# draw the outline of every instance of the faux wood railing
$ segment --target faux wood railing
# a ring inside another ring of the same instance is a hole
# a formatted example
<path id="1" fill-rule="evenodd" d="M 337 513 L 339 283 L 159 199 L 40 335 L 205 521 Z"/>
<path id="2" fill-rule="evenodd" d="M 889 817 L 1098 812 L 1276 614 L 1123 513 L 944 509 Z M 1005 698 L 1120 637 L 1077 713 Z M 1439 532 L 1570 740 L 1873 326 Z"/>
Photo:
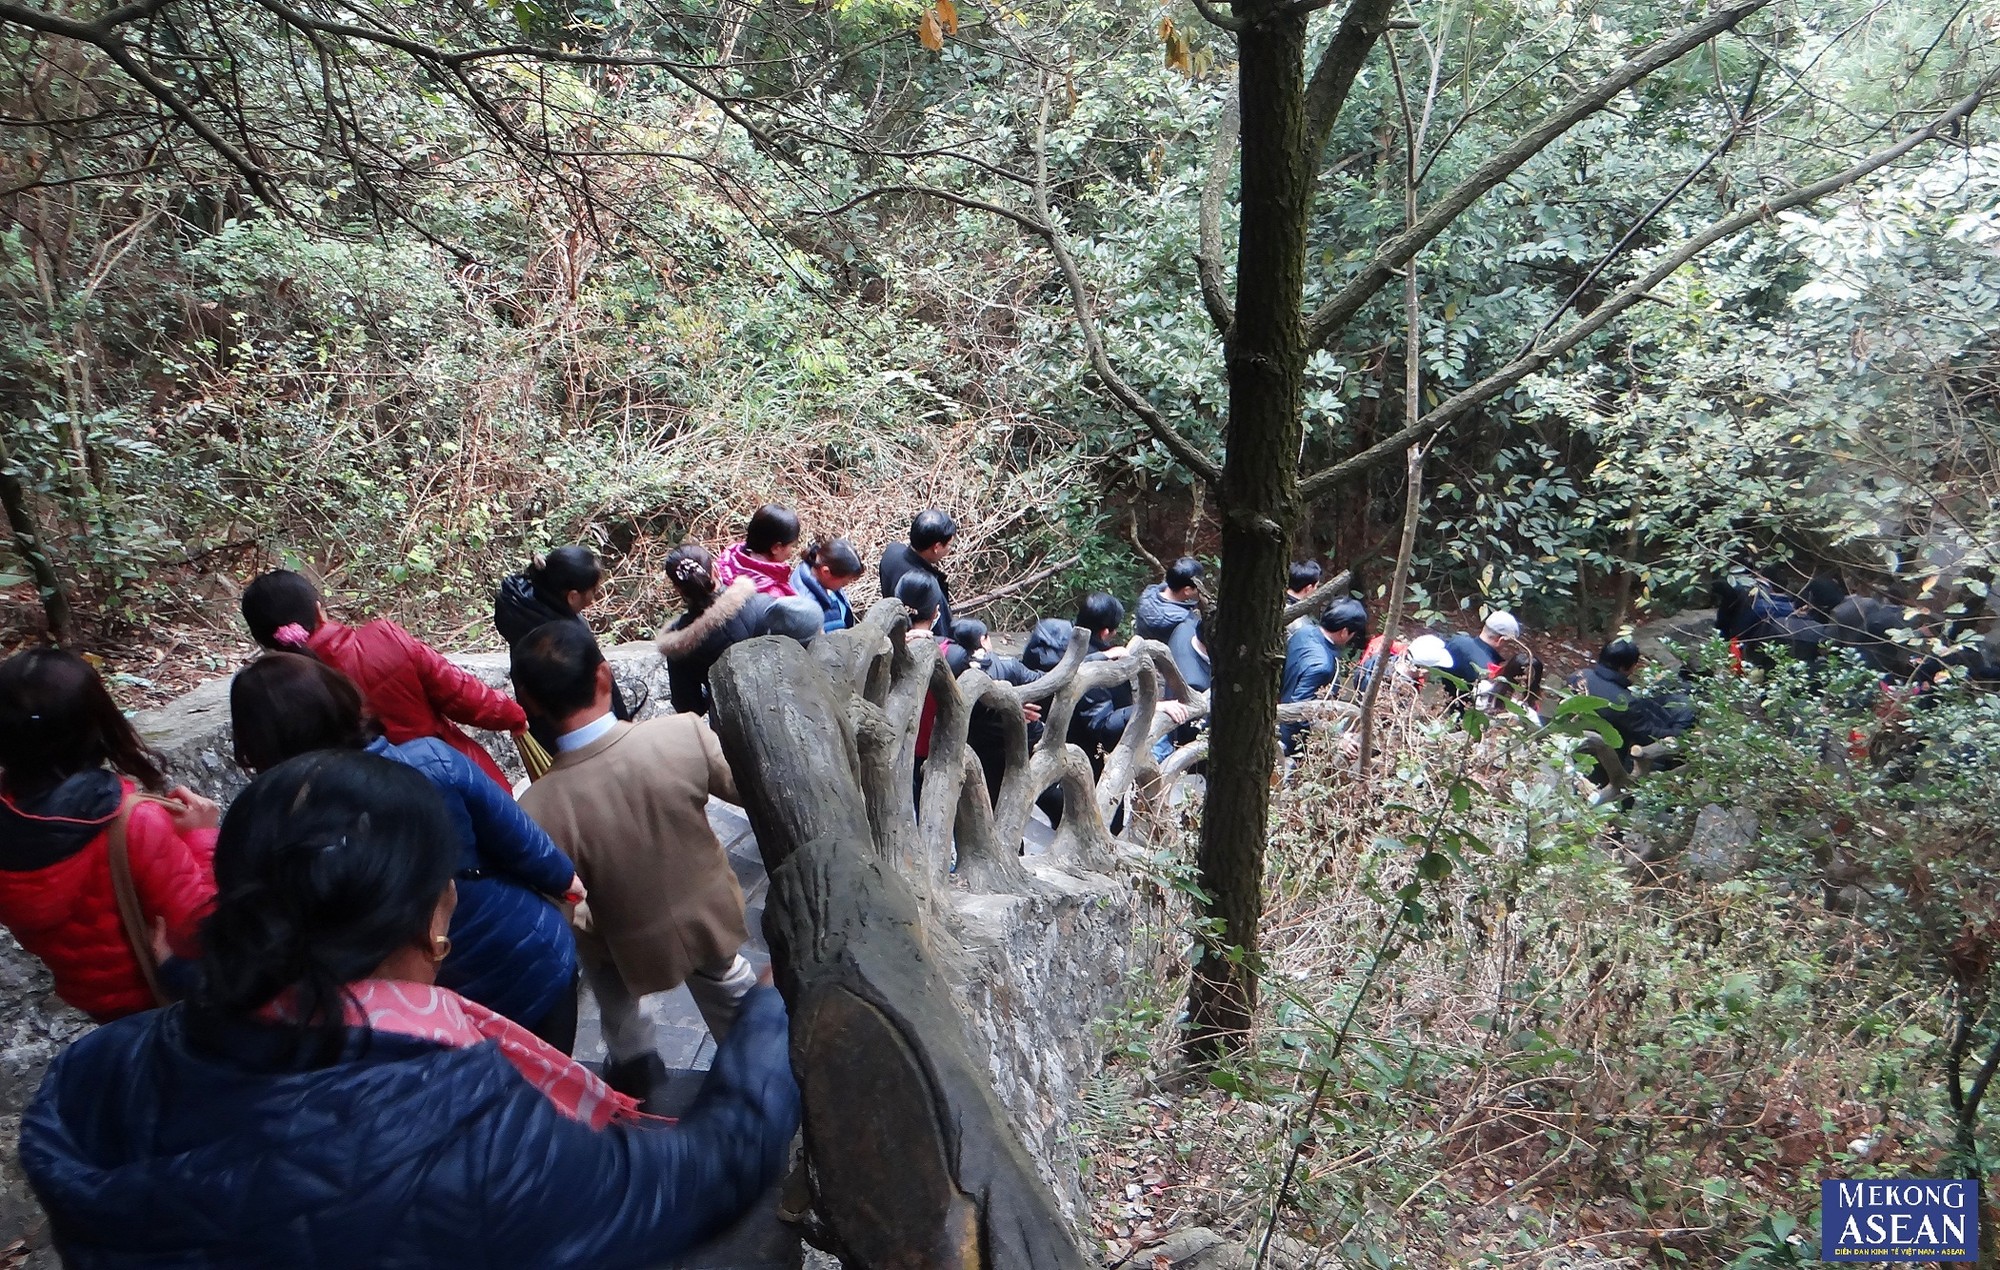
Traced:
<path id="1" fill-rule="evenodd" d="M 1101 872 L 1115 867 L 1112 811 L 1130 795 L 1141 814 L 1199 761 L 1206 744 L 1198 741 L 1155 763 L 1152 746 L 1174 723 L 1156 713 L 1163 689 L 1187 702 L 1194 719 L 1206 713 L 1206 696 L 1189 691 L 1163 644 L 1135 640 L 1122 658 L 1087 660 L 1087 635 L 1077 628 L 1059 666 L 1024 688 L 996 682 L 975 668 L 954 679 L 932 639 L 912 636 L 902 607 L 884 600 L 854 629 L 822 636 L 809 651 L 788 638 L 763 638 L 732 647 L 711 671 L 713 722 L 734 771 L 770 877 L 765 923 L 778 980 L 792 1013 L 792 1057 L 804 1098 L 807 1169 L 818 1237 L 849 1266 L 1024 1269 L 1087 1265 L 981 1065 L 973 1060 L 947 968 L 956 950 L 941 901 L 944 887 L 1021 894 L 1034 885 L 1019 855 L 1038 792 L 1059 783 L 1066 807 L 1049 854 Z M 1130 684 L 1136 709 L 1095 779 L 1087 756 L 1064 738 L 1085 692 Z M 972 711 L 990 706 L 1001 722 L 1006 764 L 996 799 L 966 739 Z M 915 793 L 915 743 L 927 694 L 937 702 L 920 800 Z M 1044 732 L 1032 747 L 1023 705 L 1038 703 Z M 1331 703 L 1287 710 L 1288 718 L 1338 711 Z"/>

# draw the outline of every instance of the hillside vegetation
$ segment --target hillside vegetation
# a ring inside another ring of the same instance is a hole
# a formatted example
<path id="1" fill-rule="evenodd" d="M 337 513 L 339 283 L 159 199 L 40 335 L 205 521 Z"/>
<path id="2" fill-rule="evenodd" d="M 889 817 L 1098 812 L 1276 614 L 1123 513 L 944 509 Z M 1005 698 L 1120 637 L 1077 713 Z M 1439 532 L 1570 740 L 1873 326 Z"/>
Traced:
<path id="1" fill-rule="evenodd" d="M 284 555 L 314 565 L 348 598 L 444 633 L 468 627 L 494 577 L 543 544 L 580 538 L 606 551 L 633 631 L 659 616 L 658 552 L 686 535 L 722 542 L 763 498 L 796 502 L 812 529 L 886 541 L 911 506 L 944 503 L 972 525 L 971 590 L 1080 555 L 1043 601 L 1144 572 L 1127 538 L 1133 521 L 1158 556 L 1210 543 L 1207 500 L 1095 379 L 1049 255 L 1006 216 L 894 189 L 931 187 L 1008 209 L 1022 193 L 991 173 L 1040 141 L 1050 193 L 1120 372 L 1205 447 L 1219 444 L 1222 361 L 1191 276 L 1201 191 L 1231 94 L 1229 39 L 1192 15 L 1112 3 L 966 12 L 933 53 L 917 5 L 851 2 L 803 16 L 748 6 L 736 20 L 609 5 L 518 6 L 496 31 L 708 62 L 729 37 L 717 77 L 642 68 L 540 66 L 466 101 L 388 50 L 357 42 L 314 70 L 299 34 L 248 9 L 197 35 L 235 58 L 233 121 L 284 181 L 282 204 L 259 200 L 227 162 L 143 100 L 89 49 L 2 23 L 10 93 L 0 379 L 8 458 L 85 625 L 115 632 L 187 617 L 190 578 Z M 1800 554 L 1917 586 L 1990 544 L 1996 152 L 1976 125 L 1820 206 L 1781 215 L 1680 270 L 1626 321 L 1463 421 L 1433 458 L 1415 594 L 1448 609 L 1481 596 L 1588 630 L 1693 599 L 1726 563 Z M 1547 149 L 1433 243 L 1418 260 L 1424 400 L 1479 381 L 1569 301 L 1582 312 L 1681 232 L 1870 144 L 1886 121 L 1960 89 L 1990 65 L 1995 19 L 1975 6 L 1850 4 L 1764 14 L 1762 27 L 1656 77 Z M 1398 56 L 1419 110 L 1426 45 L 1436 54 L 1425 187 L 1445 187 L 1563 88 L 1659 29 L 1661 6 L 1526 3 L 1428 8 Z M 1309 293 L 1332 285 L 1400 221 L 1402 117 L 1380 93 L 1342 117 L 1314 226 Z M 1307 457 L 1344 454 L 1394 429 L 1404 382 L 1399 304 L 1389 295 L 1307 368 Z M 1384 583 L 1403 484 L 1395 473 L 1347 480 L 1319 501 L 1305 542 Z M 437 41 L 495 34 L 488 16 L 384 7 L 378 20 Z"/>
<path id="2" fill-rule="evenodd" d="M 643 639 L 674 610 L 661 560 L 689 538 L 720 548 L 766 500 L 875 557 L 927 505 L 959 519 L 950 573 L 995 628 L 1021 630 L 1100 586 L 1130 597 L 1185 552 L 1262 589 L 1222 619 L 1207 824 L 1146 826 L 1155 955 L 1081 1125 L 1099 1238 L 1116 1255 L 1196 1220 L 1256 1243 L 1268 1229 L 1364 1265 L 1805 1264 L 1819 1177 L 1989 1171 L 1999 1155 L 1980 1103 L 2000 1051 L 1990 1007 L 2000 931 L 1995 697 L 1948 675 L 1928 698 L 1886 696 L 1849 661 L 1738 673 L 1715 647 L 1689 682 L 1703 722 L 1682 763 L 1623 799 L 1586 796 L 1574 717 L 1470 726 L 1387 693 L 1378 760 L 1319 745 L 1270 799 L 1281 555 L 1326 559 L 1381 616 L 1443 628 L 1507 607 L 1558 665 L 1645 620 L 1706 604 L 1718 580 L 1793 585 L 1816 574 L 1936 617 L 1924 640 L 1992 644 L 2000 501 L 2000 8 L 1957 0 L 1352 0 L 1338 4 L 861 0 L 164 0 L 0 4 L 0 491 L 13 533 L 0 560 L 9 647 L 51 637 L 107 657 L 130 705 L 228 670 L 247 651 L 234 610 L 239 585 L 277 562 L 312 570 L 341 610 L 392 615 L 445 646 L 487 645 L 494 583 L 549 545 L 587 543 L 611 572 L 604 633 Z M 1688 867 L 1696 816 L 1711 806 L 1757 820 L 1727 868 Z M 1222 1045 L 1193 1064 L 1180 1042 L 1208 981 L 1223 1004 Z M 1299 37 L 1276 73 L 1266 43 L 1279 26 Z"/>

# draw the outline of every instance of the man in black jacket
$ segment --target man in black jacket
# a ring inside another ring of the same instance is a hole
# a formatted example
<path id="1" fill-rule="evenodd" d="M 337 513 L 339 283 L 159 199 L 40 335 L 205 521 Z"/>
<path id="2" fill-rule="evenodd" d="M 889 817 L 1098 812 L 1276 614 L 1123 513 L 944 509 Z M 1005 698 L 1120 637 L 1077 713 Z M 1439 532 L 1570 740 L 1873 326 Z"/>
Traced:
<path id="1" fill-rule="evenodd" d="M 1134 708 L 1133 689 L 1128 681 L 1111 686 L 1092 689 L 1080 697 L 1070 724 L 1068 740 L 1082 748 L 1091 760 L 1094 772 L 1101 771 L 1103 754 L 1116 746 L 1129 722 Z M 1113 660 L 1126 656 L 1126 649 L 1115 641 L 1124 619 L 1123 603 L 1107 593 L 1097 592 L 1088 594 L 1080 604 L 1076 624 L 1089 632 L 1091 651 L 1085 661 Z M 1186 721 L 1188 710 L 1183 702 L 1161 702 L 1158 711 L 1178 724 Z"/>
<path id="2" fill-rule="evenodd" d="M 1604 645 L 1595 664 L 1577 673 L 1571 680 L 1574 689 L 1610 703 L 1599 710 L 1599 717 L 1617 731 L 1626 752 L 1685 732 L 1693 721 L 1693 712 L 1686 702 L 1633 694 L 1630 680 L 1641 655 L 1634 641 L 1620 638 Z"/>
<path id="3" fill-rule="evenodd" d="M 944 595 L 933 630 L 940 638 L 949 639 L 952 619 L 950 603 L 951 591 L 948 579 L 939 566 L 958 533 L 958 526 L 948 514 L 938 509 L 926 509 L 913 518 L 907 544 L 891 544 L 884 551 L 877 568 L 877 579 L 882 596 L 894 598 L 899 580 L 911 571 L 922 571 L 934 578 Z"/>

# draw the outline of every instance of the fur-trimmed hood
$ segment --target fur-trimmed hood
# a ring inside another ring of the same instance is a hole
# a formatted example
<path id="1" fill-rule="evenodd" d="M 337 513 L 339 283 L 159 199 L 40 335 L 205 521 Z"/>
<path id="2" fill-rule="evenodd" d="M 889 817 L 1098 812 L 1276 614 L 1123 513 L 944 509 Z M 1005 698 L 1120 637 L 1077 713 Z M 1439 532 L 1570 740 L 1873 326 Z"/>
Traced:
<path id="1" fill-rule="evenodd" d="M 750 577 L 739 576 L 723 589 L 708 608 L 698 615 L 685 614 L 657 636 L 658 651 L 665 660 L 677 660 L 692 653 L 745 610 L 757 593 L 756 585 Z"/>

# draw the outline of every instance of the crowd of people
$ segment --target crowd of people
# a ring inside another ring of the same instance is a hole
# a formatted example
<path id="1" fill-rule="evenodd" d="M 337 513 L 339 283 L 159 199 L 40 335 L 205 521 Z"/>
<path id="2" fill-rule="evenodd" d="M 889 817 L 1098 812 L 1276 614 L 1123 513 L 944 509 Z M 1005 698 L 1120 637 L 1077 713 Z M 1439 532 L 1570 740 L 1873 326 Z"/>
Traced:
<path id="1" fill-rule="evenodd" d="M 390 621 L 336 622 L 310 578 L 284 569 L 260 575 L 242 593 L 242 618 L 261 652 L 229 687 L 236 762 L 254 779 L 228 810 L 167 778 L 90 663 L 66 651 L 34 648 L 0 662 L 0 921 L 51 970 L 60 997 L 102 1024 L 56 1061 L 22 1123 L 21 1156 L 69 1265 L 88 1266 L 329 1264 L 610 1266 L 656 1264 L 730 1223 L 777 1178 L 800 1117 L 783 1004 L 748 959 L 743 894 L 705 811 L 710 799 L 738 800 L 736 779 L 708 723 L 710 670 L 731 644 L 765 635 L 810 642 L 856 623 L 863 558 L 844 538 L 804 541 L 798 515 L 767 504 L 720 556 L 690 542 L 668 554 L 664 570 L 684 609 L 658 636 L 671 700 L 655 711 L 622 692 L 584 615 L 604 590 L 601 564 L 582 546 L 550 551 L 498 586 L 493 623 L 509 647 L 513 695 L 489 687 Z M 1477 631 L 1381 639 L 1362 599 L 1321 593 L 1322 569 L 1310 560 L 1291 567 L 1290 598 L 1321 602 L 1288 627 L 1280 699 L 1297 703 L 1362 690 L 1376 673 L 1439 678 L 1461 710 L 1511 693 L 1535 709 L 1542 671 L 1511 612 L 1489 611 Z M 1018 658 L 998 651 L 985 624 L 952 611 L 953 518 L 932 508 L 880 555 L 875 580 L 951 667 L 1023 687 L 1060 665 L 1080 627 L 1093 660 L 1128 656 L 1125 603 L 1102 591 L 1032 628 Z M 1718 626 L 1746 658 L 1848 642 L 1891 673 L 1923 671 L 1872 601 L 1819 589 L 1718 591 Z M 1131 634 L 1162 644 L 1191 692 L 1211 684 L 1203 564 L 1183 556 L 1137 597 Z M 646 1111 L 665 1074 L 641 997 L 686 985 L 719 1048 L 698 1098 L 672 1123 Z M 1692 724 L 1684 700 L 1634 691 L 1638 646 L 1618 638 L 1573 679 L 1630 745 L 1650 745 Z M 1065 735 L 1099 766 L 1133 722 L 1133 688 L 1114 683 L 1080 698 Z M 532 737 L 552 758 L 519 793 L 467 728 Z M 1003 720 L 981 705 L 967 735 L 994 799 L 1006 759 Z M 601 1010 L 607 1059 L 598 1069 L 574 1061 L 581 982 Z M 1197 735 L 1189 701 L 1164 700 L 1159 756 Z M 1315 724 L 1292 719 L 1280 735 L 1289 754 Z M 1059 786 L 1037 800 L 1053 823 L 1064 814 Z M 928 756 L 930 712 L 916 741 Z"/>

